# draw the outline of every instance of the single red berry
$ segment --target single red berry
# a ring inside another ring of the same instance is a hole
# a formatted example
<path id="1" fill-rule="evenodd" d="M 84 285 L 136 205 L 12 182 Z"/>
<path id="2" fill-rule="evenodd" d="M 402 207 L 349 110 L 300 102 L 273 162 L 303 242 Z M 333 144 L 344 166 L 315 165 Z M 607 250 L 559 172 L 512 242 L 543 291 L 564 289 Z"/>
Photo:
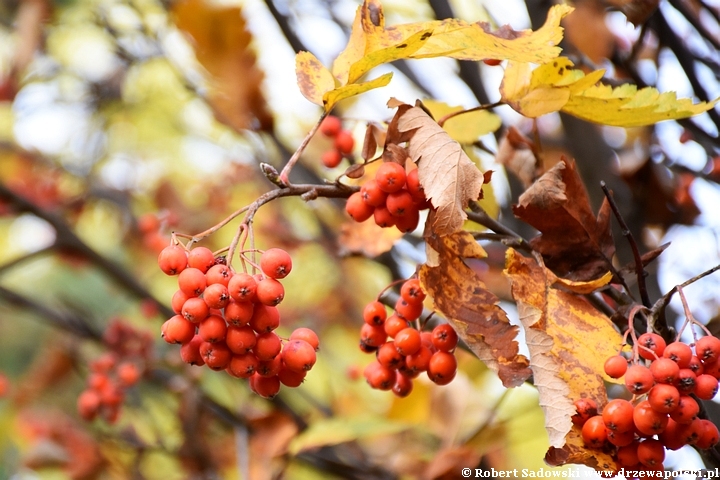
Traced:
<path id="1" fill-rule="evenodd" d="M 616 455 L 620 467 L 625 467 L 625 468 L 634 466 L 638 464 L 639 460 L 637 454 L 637 450 L 638 442 L 634 441 L 629 444 L 618 449 Z"/>
<path id="2" fill-rule="evenodd" d="M 409 192 L 404 189 L 399 190 L 399 191 L 388 194 L 385 205 L 389 212 L 396 217 L 402 217 L 411 210 L 416 209 L 413 199 Z"/>
<path id="3" fill-rule="evenodd" d="M 714 376 L 706 374 L 702 374 L 697 376 L 695 384 L 695 393 L 697 397 L 703 400 L 712 400 L 717 393 L 718 389 L 718 380 Z"/>
<path id="4" fill-rule="evenodd" d="M 674 384 L 677 379 L 680 369 L 678 365 L 673 360 L 663 357 L 652 362 L 649 368 L 656 382 L 670 384 Z"/>
<path id="5" fill-rule="evenodd" d="M 396 379 L 395 383 L 392 388 L 393 393 L 397 396 L 401 398 L 407 397 L 412 391 L 413 387 L 413 383 L 411 378 L 397 372 L 396 375 Z"/>
<path id="6" fill-rule="evenodd" d="M 687 368 L 691 370 L 695 375 L 699 375 L 703 373 L 704 369 L 704 365 L 696 355 L 693 355 Z"/>
<path id="7" fill-rule="evenodd" d="M 259 363 L 257 357 L 251 353 L 244 353 L 242 354 L 237 354 L 233 355 L 226 369 L 229 374 L 237 378 L 250 378 L 255 372 Z"/>
<path id="8" fill-rule="evenodd" d="M 425 195 L 424 190 L 419 180 L 419 170 L 416 168 L 409 171 L 406 175 L 406 188 L 416 202 L 421 202 L 425 200 Z"/>
<path id="9" fill-rule="evenodd" d="M 92 390 L 84 390 L 78 398 L 77 403 L 78 414 L 86 421 L 91 421 L 96 417 L 101 405 L 100 397 L 98 393 Z"/>
<path id="10" fill-rule="evenodd" d="M 415 206 L 407 211 L 403 217 L 395 217 L 395 226 L 400 232 L 405 233 L 412 232 L 418 227 L 419 223 L 420 217 L 418 209 Z"/>
<path id="11" fill-rule="evenodd" d="M 199 323 L 209 316 L 210 309 L 204 299 L 197 297 L 191 297 L 183 304 L 181 312 L 182 316 L 187 320 L 193 323 Z"/>
<path id="12" fill-rule="evenodd" d="M 206 275 L 200 270 L 195 268 L 185 268 L 178 276 L 178 287 L 189 297 L 196 297 L 202 294 L 207 285 Z"/>
<path id="13" fill-rule="evenodd" d="M 173 311 L 177 314 L 182 314 L 182 308 L 184 304 L 190 297 L 180 290 L 177 290 L 173 295 L 171 300 L 171 304 Z"/>
<path id="14" fill-rule="evenodd" d="M 655 382 L 652 374 L 648 368 L 643 365 L 631 365 L 628 369 L 625 375 L 625 384 L 628 390 L 635 395 L 639 395 L 648 392 Z"/>
<path id="15" fill-rule="evenodd" d="M 117 377 L 121 384 L 125 387 L 129 387 L 136 384 L 140 377 L 141 373 L 137 366 L 133 363 L 127 362 L 123 362 L 118 366 L 117 371 Z"/>
<path id="16" fill-rule="evenodd" d="M 689 366 L 691 359 L 693 355 L 692 350 L 689 346 L 681 342 L 677 341 L 668 345 L 665 349 L 662 356 L 666 358 L 669 358 L 677 363 L 681 369 L 686 368 Z"/>
<path id="17" fill-rule="evenodd" d="M 179 245 L 171 245 L 164 248 L 160 253 L 158 259 L 158 265 L 163 272 L 168 275 L 176 275 L 182 272 L 187 266 L 188 259 L 187 258 L 187 254 L 184 248 Z"/>
<path id="18" fill-rule="evenodd" d="M 319 339 L 317 335 L 314 331 L 309 328 L 303 327 L 299 327 L 292 332 L 289 338 L 291 340 L 303 340 L 310 344 L 316 351 L 319 349 Z"/>
<path id="19" fill-rule="evenodd" d="M 438 385 L 445 385 L 451 382 L 455 377 L 457 370 L 457 361 L 453 353 L 441 351 L 436 351 L 432 356 L 428 365 L 427 372 L 429 379 Z"/>
<path id="20" fill-rule="evenodd" d="M 699 405 L 693 398 L 687 395 L 681 395 L 676 409 L 670 413 L 670 417 L 676 422 L 680 424 L 687 424 L 697 417 L 699 410 Z"/>
<path id="21" fill-rule="evenodd" d="M 363 222 L 373 216 L 375 208 L 367 204 L 363 199 L 361 192 L 354 192 L 347 200 L 345 207 L 345 209 L 349 216 L 355 221 L 359 223 Z"/>
<path id="22" fill-rule="evenodd" d="M 235 354 L 240 355 L 250 352 L 256 344 L 256 333 L 250 326 L 231 326 L 227 328 L 225 339 L 225 342 L 228 348 Z"/>
<path id="23" fill-rule="evenodd" d="M 228 283 L 228 290 L 231 297 L 236 301 L 241 303 L 246 302 L 253 302 L 255 299 L 257 287 L 257 282 L 254 277 L 246 273 L 240 273 L 232 276 Z"/>
<path id="24" fill-rule="evenodd" d="M 382 365 L 388 368 L 395 370 L 399 368 L 405 361 L 405 357 L 396 350 L 394 341 L 388 341 L 380 346 L 376 352 L 377 361 Z"/>
<path id="25" fill-rule="evenodd" d="M 409 321 L 413 321 L 419 318 L 423 311 L 423 303 L 408 303 L 404 298 L 400 297 L 397 301 L 394 308 L 397 315 Z"/>
<path id="26" fill-rule="evenodd" d="M 282 302 L 284 298 L 284 286 L 277 280 L 269 277 L 262 280 L 257 283 L 256 296 L 257 300 L 263 304 L 269 306 L 275 306 Z"/>
<path id="27" fill-rule="evenodd" d="M 200 345 L 199 348 L 200 353 L 207 366 L 213 370 L 217 371 L 224 370 L 229 364 L 233 355 L 224 342 L 211 343 L 203 341 Z"/>
<path id="28" fill-rule="evenodd" d="M 638 354 L 645 359 L 652 360 L 663 355 L 664 350 L 666 347 L 666 343 L 662 337 L 655 333 L 644 333 L 638 337 Z"/>
<path id="29" fill-rule="evenodd" d="M 281 369 L 285 366 L 280 354 L 273 359 L 265 361 L 259 361 L 255 371 L 260 375 L 265 377 L 269 377 L 278 375 Z"/>
<path id="30" fill-rule="evenodd" d="M 363 344 L 370 347 L 380 347 L 386 340 L 386 333 L 382 325 L 371 325 L 367 323 L 363 323 L 360 332 L 360 339 Z"/>
<path id="31" fill-rule="evenodd" d="M 231 298 L 224 310 L 224 316 L 228 324 L 236 326 L 243 326 L 248 324 L 251 319 L 254 312 L 254 303 L 250 302 L 238 302 Z"/>
<path id="32" fill-rule="evenodd" d="M 603 408 L 602 415 L 602 419 L 608 430 L 612 430 L 622 432 L 632 431 L 633 427 L 633 417 L 634 407 L 629 401 L 622 399 L 613 399 Z"/>
<path id="33" fill-rule="evenodd" d="M 396 334 L 394 340 L 395 346 L 399 353 L 405 356 L 411 355 L 416 353 L 421 349 L 422 344 L 420 332 L 413 328 L 405 328 Z"/>
<path id="34" fill-rule="evenodd" d="M 437 350 L 449 352 L 454 350 L 458 342 L 458 335 L 451 325 L 447 324 L 440 324 L 435 327 L 432 332 L 432 344 Z"/>
<path id="35" fill-rule="evenodd" d="M 503 60 L 499 59 L 485 58 L 487 59 L 483 59 L 483 63 L 489 66 L 497 66 L 501 65 L 502 61 Z"/>
<path id="36" fill-rule="evenodd" d="M 200 335 L 195 335 L 191 341 L 181 346 L 180 353 L 182 361 L 191 365 L 203 366 L 205 363 L 200 352 L 200 345 L 204 342 Z"/>
<path id="37" fill-rule="evenodd" d="M 279 392 L 281 384 L 278 376 L 266 377 L 261 376 L 256 373 L 251 378 L 250 386 L 255 393 L 264 398 L 271 399 L 275 397 Z"/>
<path id="38" fill-rule="evenodd" d="M 231 299 L 227 287 L 224 285 L 216 283 L 207 286 L 203 293 L 203 299 L 210 309 L 224 309 Z"/>
<path id="39" fill-rule="evenodd" d="M 602 448 L 607 439 L 607 431 L 605 425 L 601 416 L 594 416 L 587 420 L 583 425 L 581 433 L 584 444 L 590 448 Z"/>
<path id="40" fill-rule="evenodd" d="M 701 437 L 703 430 L 703 426 L 701 419 L 695 418 L 690 423 L 684 424 L 678 424 L 677 430 L 677 434 L 679 438 L 684 444 L 691 445 L 695 445 Z"/>
<path id="41" fill-rule="evenodd" d="M 289 387 L 294 388 L 298 387 L 304 380 L 307 373 L 306 371 L 301 371 L 299 372 L 291 370 L 287 368 L 283 367 L 278 374 L 278 378 L 282 384 Z"/>
<path id="42" fill-rule="evenodd" d="M 699 339 L 695 344 L 695 349 L 697 357 L 703 362 L 711 363 L 720 358 L 720 339 L 713 336 L 706 336 Z"/>
<path id="43" fill-rule="evenodd" d="M 215 258 L 213 252 L 209 249 L 205 247 L 195 247 L 187 253 L 187 262 L 189 267 L 198 269 L 205 273 L 213 266 L 215 265 Z"/>
<path id="44" fill-rule="evenodd" d="M 328 137 L 334 137 L 340 132 L 342 128 L 342 124 L 341 119 L 335 116 L 330 115 L 325 117 L 321 123 L 319 129 L 322 134 Z"/>
<path id="45" fill-rule="evenodd" d="M 343 157 L 341 152 L 336 149 L 331 149 L 324 152 L 321 156 L 321 163 L 327 168 L 334 168 L 338 166 L 341 162 Z"/>
<path id="46" fill-rule="evenodd" d="M 265 251 L 260 258 L 260 266 L 263 272 L 269 277 L 276 279 L 281 279 L 286 277 L 292 270 L 292 260 L 288 252 L 279 248 L 272 248 Z"/>
<path id="47" fill-rule="evenodd" d="M 174 343 L 183 344 L 188 342 L 195 336 L 196 325 L 188 321 L 183 317 L 179 315 L 175 315 L 166 322 L 166 327 L 164 331 L 164 340 L 168 343 Z"/>
<path id="48" fill-rule="evenodd" d="M 351 132 L 346 130 L 340 130 L 335 137 L 334 146 L 340 153 L 348 155 L 352 153 L 355 143 L 354 139 Z"/>
<path id="49" fill-rule="evenodd" d="M 413 373 L 426 371 L 429 367 L 430 361 L 434 353 L 429 347 L 422 345 L 416 353 L 405 356 L 405 365 Z"/>
<path id="50" fill-rule="evenodd" d="M 374 301 L 369 303 L 364 307 L 363 312 L 363 318 L 364 322 L 373 325 L 383 325 L 387 317 L 385 305 L 378 301 Z"/>
<path id="51" fill-rule="evenodd" d="M 221 317 L 217 315 L 210 315 L 200 323 L 198 330 L 198 334 L 202 337 L 205 342 L 212 343 L 222 342 L 225 338 L 227 330 L 227 326 L 225 320 Z"/>
<path id="52" fill-rule="evenodd" d="M 398 332 L 406 328 L 410 327 L 410 323 L 406 320 L 395 314 L 394 314 L 387 318 L 384 324 L 384 330 L 388 337 L 395 338 Z"/>
<path id="53" fill-rule="evenodd" d="M 281 352 L 282 346 L 280 338 L 273 332 L 262 333 L 256 336 L 256 344 L 253 348 L 254 354 L 262 361 L 270 360 L 274 358 Z"/>
<path id="54" fill-rule="evenodd" d="M 717 427 L 710 420 L 704 419 L 699 419 L 701 429 L 699 437 L 695 443 L 696 447 L 702 450 L 710 449 L 716 445 L 720 439 L 720 435 Z"/>
<path id="55" fill-rule="evenodd" d="M 662 465 L 665 458 L 665 449 L 663 444 L 658 440 L 652 438 L 648 438 L 639 443 L 637 450 L 638 459 L 642 465 L 652 467 Z"/>
<path id="56" fill-rule="evenodd" d="M 628 365 L 627 359 L 621 355 L 616 355 L 608 358 L 604 365 L 604 371 L 609 377 L 617 379 L 623 377 L 627 371 Z"/>
<path id="57" fill-rule="evenodd" d="M 422 303 L 426 296 L 425 292 L 422 289 L 419 279 L 415 278 L 412 278 L 405 281 L 402 286 L 400 292 L 401 297 L 408 303 L 412 304 L 415 303 Z"/>
<path id="58" fill-rule="evenodd" d="M 269 332 L 276 329 L 280 324 L 280 314 L 278 308 L 274 306 L 270 306 L 258 303 L 254 307 L 253 314 L 250 320 L 249 325 L 259 334 Z"/>
<path id="59" fill-rule="evenodd" d="M 207 271 L 206 275 L 207 283 L 208 285 L 215 284 L 221 284 L 227 287 L 229 284 L 229 282 L 233 276 L 233 273 L 227 265 L 221 264 L 216 264 Z"/>
<path id="60" fill-rule="evenodd" d="M 667 426 L 669 418 L 667 413 L 659 413 L 653 409 L 648 400 L 643 400 L 635 406 L 632 419 L 636 429 L 641 433 L 645 435 L 655 435 L 661 433 Z"/>
<path id="61" fill-rule="evenodd" d="M 607 439 L 609 443 L 618 447 L 622 447 L 630 445 L 634 441 L 636 436 L 634 431 L 622 432 L 611 430 L 607 430 Z"/>
<path id="62" fill-rule="evenodd" d="M 385 205 L 388 194 L 379 188 L 378 184 L 374 179 L 370 179 L 363 184 L 360 191 L 363 201 L 368 205 L 375 207 L 383 206 Z"/>
<path id="63" fill-rule="evenodd" d="M 287 368 L 294 371 L 307 371 L 312 368 L 316 361 L 316 356 L 315 349 L 307 341 L 297 339 L 299 340 L 291 340 L 283 347 L 281 355 L 284 363 Z"/>
<path id="64" fill-rule="evenodd" d="M 657 384 L 649 391 L 648 398 L 651 407 L 657 412 L 666 414 L 672 412 L 678 405 L 680 397 L 680 393 L 676 387 L 666 384 Z"/>
<path id="65" fill-rule="evenodd" d="M 598 413 L 597 407 L 597 403 L 593 400 L 589 398 L 582 398 L 575 400 L 574 404 L 576 409 L 576 414 L 572 415 L 572 420 L 575 425 L 582 426 L 588 419 L 597 415 Z"/>
<path id="66" fill-rule="evenodd" d="M 387 193 L 391 193 L 399 191 L 405 186 L 406 180 L 406 175 L 405 168 L 399 164 L 394 162 L 386 162 L 381 164 L 376 172 L 375 179 L 379 188 Z"/>
<path id="67" fill-rule="evenodd" d="M 375 208 L 373 212 L 373 217 L 376 224 L 377 225 L 382 228 L 389 228 L 396 225 L 397 217 L 393 216 L 388 209 L 384 206 L 380 206 Z"/>
<path id="68" fill-rule="evenodd" d="M 694 393 L 696 384 L 697 377 L 693 371 L 688 368 L 680 368 L 677 379 L 674 384 L 680 392 L 680 393 L 688 395 Z"/>
<path id="69" fill-rule="evenodd" d="M 367 382 L 372 388 L 382 390 L 390 390 L 394 385 L 396 381 L 397 375 L 395 371 L 382 365 L 376 361 L 374 361 L 367 365 L 363 373 Z"/>

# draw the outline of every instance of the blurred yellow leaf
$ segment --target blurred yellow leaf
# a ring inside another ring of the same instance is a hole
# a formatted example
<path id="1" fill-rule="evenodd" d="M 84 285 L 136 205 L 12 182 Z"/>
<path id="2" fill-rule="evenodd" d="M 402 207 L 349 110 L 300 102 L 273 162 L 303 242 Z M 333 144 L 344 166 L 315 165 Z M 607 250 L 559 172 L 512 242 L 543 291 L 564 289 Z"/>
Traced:
<path id="1" fill-rule="evenodd" d="M 403 422 L 394 422 L 382 417 L 366 416 L 358 416 L 350 418 L 334 417 L 316 421 L 290 443 L 289 451 L 293 455 L 309 449 L 330 445 L 336 445 L 342 443 L 380 435 L 390 435 L 409 429 L 409 425 Z"/>
<path id="2" fill-rule="evenodd" d="M 530 351 L 530 365 L 543 409 L 551 447 L 561 449 L 566 445 L 566 438 L 572 429 L 571 416 L 575 413 L 574 400 L 583 397 L 593 398 L 599 406 L 607 402 L 604 380 L 612 381 L 604 373 L 603 364 L 608 357 L 616 354 L 622 339 L 610 320 L 581 297 L 554 287 L 558 278 L 545 267 L 537 264 L 535 260 L 522 256 L 510 248 L 507 253 L 506 274 L 511 280 L 513 297 L 517 302 L 520 319 L 525 330 L 527 344 Z M 574 282 L 577 289 L 580 282 Z"/>
<path id="3" fill-rule="evenodd" d="M 366 82 L 355 84 L 349 84 L 335 89 L 325 93 L 323 96 L 324 109 L 327 113 L 341 100 L 352 97 L 373 89 L 385 86 L 389 83 L 392 77 L 392 73 L 387 73 L 377 78 Z"/>
<path id="4" fill-rule="evenodd" d="M 299 52 L 296 57 L 296 68 L 297 82 L 303 95 L 310 101 L 320 106 L 323 106 L 323 95 L 336 87 L 334 78 L 329 70 L 323 66 L 321 62 L 310 52 Z"/>
<path id="5" fill-rule="evenodd" d="M 449 134 L 451 138 L 461 144 L 470 144 L 478 140 L 481 136 L 495 131 L 501 126 L 502 122 L 499 116 L 486 110 L 479 110 L 460 115 L 452 118 L 444 122 L 443 129 Z M 435 120 L 439 120 L 445 116 L 451 113 L 463 110 L 463 106 L 451 106 L 443 102 L 429 99 L 430 100 L 423 100 L 423 104 L 431 113 Z"/>

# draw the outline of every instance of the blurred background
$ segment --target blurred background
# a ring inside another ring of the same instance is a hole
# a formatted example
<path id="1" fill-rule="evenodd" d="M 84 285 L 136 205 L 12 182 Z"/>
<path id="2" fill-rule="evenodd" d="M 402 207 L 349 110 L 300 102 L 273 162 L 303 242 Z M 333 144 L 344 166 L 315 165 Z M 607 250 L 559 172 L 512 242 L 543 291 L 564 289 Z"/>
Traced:
<path id="1" fill-rule="evenodd" d="M 369 389 L 361 371 L 371 359 L 357 348 L 363 306 L 393 280 L 408 277 L 425 258 L 419 231 L 405 237 L 377 231 L 351 233 L 341 201 L 286 198 L 263 206 L 253 222 L 257 248 L 281 247 L 293 254 L 293 272 L 285 281 L 281 332 L 307 325 L 322 338 L 318 363 L 301 387 L 283 390 L 273 402 L 250 393 L 244 381 L 181 363 L 177 347 L 164 344 L 159 333 L 178 283 L 158 270 L 156 258 L 173 231 L 192 234 L 206 230 L 273 187 L 257 168 L 261 161 L 281 168 L 322 113 L 298 92 L 294 69 L 296 51 L 309 50 L 328 66 L 346 44 L 358 0 L 3 0 L 0 4 L 0 395 L 0 478 L 253 478 L 388 478 L 458 478 L 460 467 L 541 469 L 548 441 L 534 388 L 507 389 L 471 354 L 459 350 L 460 373 L 448 387 L 419 381 L 408 399 Z M 720 152 L 718 107 L 694 119 L 629 129 L 596 126 L 565 115 L 551 113 L 534 122 L 500 106 L 503 127 L 466 147 L 482 168 L 495 170 L 484 200 L 486 211 L 528 238 L 534 234 L 508 210 L 524 188 L 518 166 L 532 151 L 505 138 L 511 126 L 542 149 L 545 168 L 564 155 L 576 159 L 595 210 L 603 199 L 599 181 L 607 182 L 643 252 L 673 242 L 649 268 L 650 299 L 720 262 Z M 606 81 L 614 85 L 629 82 L 709 102 L 720 95 L 720 3 L 692 0 L 579 0 L 565 22 L 564 52 L 580 69 L 606 69 Z M 443 59 L 400 61 L 374 70 L 370 77 L 393 71 L 391 85 L 342 102 L 334 112 L 355 135 L 357 158 L 367 124 L 389 121 L 388 98 L 434 100 L 468 108 L 497 101 L 503 66 Z M 541 0 L 385 0 L 386 25 L 453 17 L 521 30 L 542 26 L 552 2 Z M 84 422 L 75 405 L 98 361 L 109 352 L 124 353 L 144 375 L 127 393 L 118 418 Z M 720 334 L 720 277 L 710 276 L 685 289 L 693 314 Z M 324 168 L 318 159 L 331 147 L 330 139 L 314 138 L 290 178 L 297 183 L 331 182 L 348 167 L 348 159 L 335 169 Z M 477 269 L 512 316 L 501 247 L 490 243 L 488 263 Z M 689 448 L 670 456 L 666 468 L 701 468 L 701 457 Z M 237 220 L 200 243 L 214 250 L 225 248 L 236 234 Z M 615 224 L 619 266 L 632 262 L 631 250 Z"/>

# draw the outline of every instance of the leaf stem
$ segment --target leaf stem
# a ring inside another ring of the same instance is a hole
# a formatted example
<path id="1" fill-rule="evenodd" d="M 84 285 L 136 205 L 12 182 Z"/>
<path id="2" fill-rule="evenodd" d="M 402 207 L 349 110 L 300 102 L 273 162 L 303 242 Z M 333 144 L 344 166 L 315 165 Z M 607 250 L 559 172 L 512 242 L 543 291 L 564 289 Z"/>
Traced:
<path id="1" fill-rule="evenodd" d="M 303 140 L 298 148 L 288 161 L 278 177 L 280 181 L 289 186 L 291 185 L 288 177 L 293 167 L 298 160 L 312 138 L 329 112 L 323 112 L 319 119 Z"/>

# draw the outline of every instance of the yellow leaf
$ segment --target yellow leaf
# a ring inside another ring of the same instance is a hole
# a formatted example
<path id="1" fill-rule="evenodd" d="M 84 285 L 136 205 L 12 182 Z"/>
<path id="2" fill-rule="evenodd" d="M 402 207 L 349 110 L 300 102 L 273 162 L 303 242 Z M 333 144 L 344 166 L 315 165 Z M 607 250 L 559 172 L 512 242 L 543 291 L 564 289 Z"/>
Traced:
<path id="1" fill-rule="evenodd" d="M 540 404 L 546 414 L 546 426 L 552 448 L 562 450 L 572 430 L 571 416 L 575 413 L 574 400 L 583 397 L 593 398 L 600 407 L 607 402 L 604 381 L 613 381 L 604 374 L 603 364 L 608 357 L 616 354 L 623 340 L 608 318 L 596 310 L 581 297 L 555 287 L 557 277 L 545 267 L 537 264 L 535 260 L 521 256 L 514 249 L 509 249 L 506 258 L 506 274 L 511 281 L 513 298 L 517 301 L 520 319 L 526 332 L 526 339 L 531 356 L 530 365 L 540 397 Z M 592 452 L 584 448 L 582 453 L 588 456 L 586 464 L 599 461 Z M 590 286 L 582 287 L 580 282 L 573 282 L 575 287 L 586 291 Z"/>
<path id="2" fill-rule="evenodd" d="M 514 104 L 513 108 L 527 117 L 534 118 L 550 113 L 558 111 L 565 105 L 570 97 L 569 89 L 563 87 L 559 88 L 546 86 L 541 86 L 529 92 Z"/>
<path id="3" fill-rule="evenodd" d="M 574 281 L 558 277 L 556 282 L 572 292 L 579 294 L 589 294 L 610 283 L 613 277 L 612 272 L 608 271 L 604 275 L 593 281 Z"/>
<path id="4" fill-rule="evenodd" d="M 358 7 L 356 13 L 348 43 L 344 50 L 338 56 L 333 63 L 332 69 L 332 73 L 339 82 L 344 85 L 348 82 L 348 78 L 350 67 L 362 58 L 365 54 L 365 35 L 361 23 L 361 11 L 363 7 Z"/>
<path id="5" fill-rule="evenodd" d="M 392 77 L 392 73 L 387 73 L 373 80 L 357 84 L 349 84 L 335 89 L 325 93 L 323 96 L 324 110 L 328 112 L 340 101 L 376 88 L 379 88 L 387 85 L 390 81 Z"/>
<path id="6" fill-rule="evenodd" d="M 335 82 L 334 78 L 329 70 L 323 66 L 321 62 L 310 52 L 299 52 L 296 56 L 296 70 L 297 82 L 303 96 L 313 103 L 323 106 L 323 95 L 335 88 Z"/>
<path id="7" fill-rule="evenodd" d="M 628 85 L 616 88 L 604 85 L 598 85 L 573 94 L 563 108 L 565 112 L 588 121 L 605 125 L 624 127 L 635 127 L 649 125 L 666 120 L 687 118 L 707 111 L 713 108 L 720 99 L 716 99 L 710 102 L 700 102 L 693 105 L 692 100 L 685 98 L 678 100 L 674 92 L 661 93 L 651 87 L 646 87 L 638 91 L 636 86 Z"/>
<path id="8" fill-rule="evenodd" d="M 562 38 L 563 30 L 560 26 L 560 20 L 574 9 L 566 5 L 556 5 L 550 10 L 545 25 L 536 31 L 515 31 L 505 27 L 498 32 L 490 33 L 487 24 L 482 22 L 470 23 L 457 19 L 423 22 L 384 27 L 384 22 L 378 25 L 371 21 L 361 22 L 366 35 L 366 54 L 401 42 L 421 30 L 433 30 L 433 35 L 424 46 L 407 58 L 428 58 L 442 56 L 466 60 L 479 61 L 487 58 L 515 60 L 521 62 L 543 63 L 559 55 L 561 49 L 556 46 Z M 371 2 L 377 7 L 379 3 Z"/>
<path id="9" fill-rule="evenodd" d="M 478 140 L 481 136 L 495 131 L 501 126 L 502 122 L 499 116 L 486 110 L 479 110 L 452 117 L 444 123 L 443 128 L 450 136 L 454 140 L 461 144 L 470 144 Z M 431 113 L 436 120 L 437 120 L 451 113 L 463 110 L 462 106 L 449 106 L 448 104 L 434 100 L 423 100 L 423 104 Z"/>
<path id="10" fill-rule="evenodd" d="M 403 58 L 407 58 L 414 52 L 421 48 L 432 36 L 432 30 L 423 30 L 411 36 L 405 41 L 389 47 L 373 51 L 351 65 L 348 77 L 348 83 L 353 83 L 373 68 L 379 65 Z"/>

